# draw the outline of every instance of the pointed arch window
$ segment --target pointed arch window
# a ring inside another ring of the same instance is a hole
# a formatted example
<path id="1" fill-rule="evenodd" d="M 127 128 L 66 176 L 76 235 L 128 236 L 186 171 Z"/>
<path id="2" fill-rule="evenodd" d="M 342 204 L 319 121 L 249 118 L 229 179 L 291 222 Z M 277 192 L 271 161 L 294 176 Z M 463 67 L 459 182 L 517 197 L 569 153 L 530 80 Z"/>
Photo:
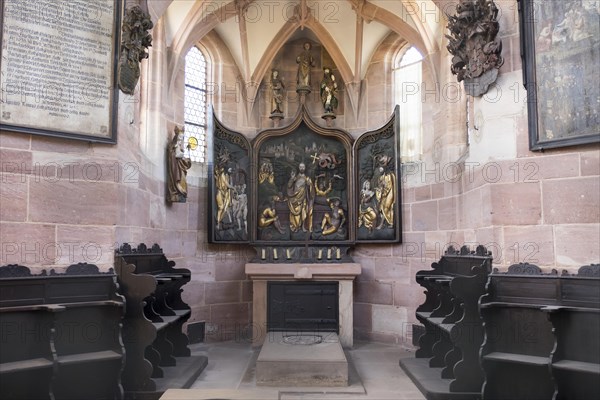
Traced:
<path id="1" fill-rule="evenodd" d="M 207 107 L 206 82 L 207 80 L 207 63 L 206 58 L 202 52 L 194 45 L 186 54 L 185 61 L 184 123 L 185 127 L 185 143 L 189 144 L 188 149 L 190 159 L 195 162 L 204 163 L 206 160 L 206 135 Z"/>
<path id="2" fill-rule="evenodd" d="M 422 77 L 422 63 L 423 57 L 419 51 L 414 47 L 410 47 L 408 50 L 400 52 L 395 63 L 394 72 L 394 88 L 395 104 L 400 105 L 401 158 L 403 162 L 412 162 L 421 160 L 422 154 L 422 99 L 421 95 Z"/>

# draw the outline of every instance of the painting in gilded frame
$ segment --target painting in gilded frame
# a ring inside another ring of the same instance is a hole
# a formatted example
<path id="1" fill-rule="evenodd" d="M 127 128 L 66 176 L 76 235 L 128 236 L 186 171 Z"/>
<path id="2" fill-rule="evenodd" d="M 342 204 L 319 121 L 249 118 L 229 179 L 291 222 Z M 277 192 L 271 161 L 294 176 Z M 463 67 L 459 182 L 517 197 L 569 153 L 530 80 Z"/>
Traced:
<path id="1" fill-rule="evenodd" d="M 598 83 L 600 76 L 598 68 L 600 61 L 600 27 L 599 23 L 600 7 L 598 1 L 580 0 L 550 1 L 544 0 L 519 0 L 519 8 L 524 78 L 524 83 L 527 90 L 530 145 L 530 150 L 538 150 L 591 143 L 600 141 L 600 87 Z"/>

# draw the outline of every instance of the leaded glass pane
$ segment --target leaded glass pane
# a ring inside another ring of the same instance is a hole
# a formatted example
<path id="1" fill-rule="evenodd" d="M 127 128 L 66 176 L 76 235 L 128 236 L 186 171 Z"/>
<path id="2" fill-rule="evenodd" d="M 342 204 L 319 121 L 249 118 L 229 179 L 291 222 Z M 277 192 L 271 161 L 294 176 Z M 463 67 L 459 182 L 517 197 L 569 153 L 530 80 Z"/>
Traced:
<path id="1" fill-rule="evenodd" d="M 186 56 L 185 63 L 185 84 L 193 86 L 199 88 L 203 88 L 206 80 L 206 63 L 205 59 L 203 55 L 198 48 L 192 47 L 189 51 Z"/>
<path id="2" fill-rule="evenodd" d="M 189 156 L 192 161 L 205 163 L 206 141 L 205 132 L 207 106 L 206 101 L 206 85 L 207 67 L 205 58 L 198 48 L 192 47 L 186 56 L 185 71 L 184 112 L 185 130 L 185 139 L 188 146 Z"/>
<path id="3" fill-rule="evenodd" d="M 185 95 L 184 118 L 186 122 L 197 124 L 204 125 L 206 121 L 205 112 L 206 114 L 206 103 L 204 99 L 206 93 L 186 86 L 185 91 Z"/>

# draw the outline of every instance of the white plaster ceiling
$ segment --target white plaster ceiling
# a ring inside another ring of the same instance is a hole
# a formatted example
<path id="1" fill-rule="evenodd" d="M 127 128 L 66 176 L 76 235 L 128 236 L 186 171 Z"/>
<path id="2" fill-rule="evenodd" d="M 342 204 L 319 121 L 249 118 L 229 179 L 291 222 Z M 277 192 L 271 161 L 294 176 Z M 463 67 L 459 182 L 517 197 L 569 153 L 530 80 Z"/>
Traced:
<path id="1" fill-rule="evenodd" d="M 399 16 L 405 21 L 412 27 L 416 29 L 415 23 L 413 19 L 413 14 L 416 14 L 416 11 L 413 11 L 413 6 L 408 1 L 409 5 L 405 6 L 402 1 L 386 0 L 371 0 L 370 2 L 377 6 L 389 11 L 394 14 Z"/>
<path id="2" fill-rule="evenodd" d="M 247 81 L 266 70 L 265 66 L 276 54 L 273 44 L 281 46 L 278 35 L 286 35 L 285 40 L 304 38 L 318 41 L 325 46 L 345 75 L 346 80 L 358 81 L 364 78 L 369 61 L 380 43 L 390 32 L 395 31 L 417 46 L 422 53 L 427 54 L 434 51 L 441 35 L 439 18 L 431 18 L 431 14 L 439 13 L 432 0 L 234 0 L 173 0 L 164 16 L 167 44 L 185 42 L 185 35 L 190 35 L 190 28 L 199 29 L 202 23 L 215 25 L 210 27 L 219 35 L 230 51 L 242 75 Z"/>
<path id="3" fill-rule="evenodd" d="M 240 70 L 243 71 L 244 60 L 242 47 L 242 43 L 240 39 L 240 31 L 239 24 L 236 20 L 236 18 L 230 18 L 215 27 L 215 30 L 227 46 Z"/>
<path id="4" fill-rule="evenodd" d="M 385 37 L 390 33 L 390 29 L 383 24 L 373 21 L 368 24 L 365 24 L 363 28 L 363 47 L 368 51 L 363 51 L 362 55 L 361 64 L 361 70 L 365 73 L 374 51 Z"/>
<path id="5" fill-rule="evenodd" d="M 329 33 L 342 53 L 354 75 L 355 72 L 355 64 L 356 56 L 355 52 L 356 46 L 356 13 L 352 8 L 352 4 L 348 1 L 309 1 L 308 6 L 315 11 L 310 11 Z"/>
<path id="6" fill-rule="evenodd" d="M 288 19 L 285 13 L 291 13 L 297 2 L 293 1 L 276 2 L 272 1 L 269 5 L 270 9 L 264 6 L 263 2 L 256 2 L 256 6 L 248 8 L 246 16 L 246 26 L 248 38 L 249 50 L 249 62 L 250 72 L 254 71 L 260 60 L 275 36 L 282 28 Z"/>

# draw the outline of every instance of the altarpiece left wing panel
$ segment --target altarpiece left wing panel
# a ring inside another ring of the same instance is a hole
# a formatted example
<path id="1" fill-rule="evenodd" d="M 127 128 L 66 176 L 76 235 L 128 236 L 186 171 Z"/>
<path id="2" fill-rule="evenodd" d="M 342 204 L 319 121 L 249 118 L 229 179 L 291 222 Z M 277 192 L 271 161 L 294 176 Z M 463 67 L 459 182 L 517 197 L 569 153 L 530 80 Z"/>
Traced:
<path id="1" fill-rule="evenodd" d="M 250 239 L 249 234 L 252 225 L 250 221 L 251 217 L 249 213 L 251 198 L 248 194 L 251 189 L 251 147 L 249 141 L 242 135 L 226 128 L 213 116 L 212 121 L 213 125 L 212 134 L 208 141 L 208 156 L 209 160 L 208 171 L 208 184 L 209 192 L 208 235 L 210 243 L 248 243 Z"/>

